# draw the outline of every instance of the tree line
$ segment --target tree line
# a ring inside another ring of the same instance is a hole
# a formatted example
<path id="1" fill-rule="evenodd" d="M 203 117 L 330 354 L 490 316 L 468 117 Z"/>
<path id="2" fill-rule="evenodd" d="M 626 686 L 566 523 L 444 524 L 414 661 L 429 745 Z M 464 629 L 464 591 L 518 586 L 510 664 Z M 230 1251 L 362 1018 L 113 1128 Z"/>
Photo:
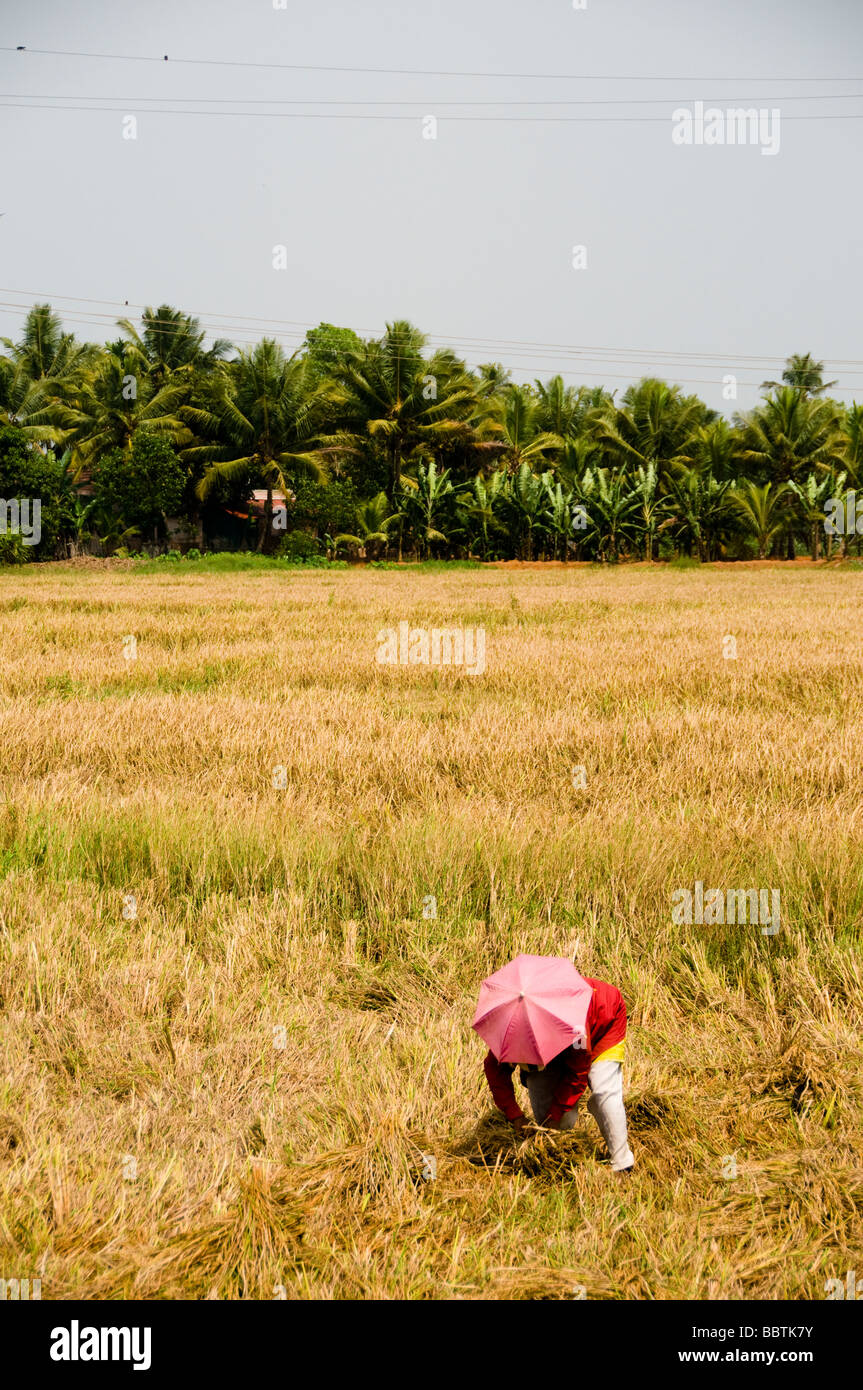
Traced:
<path id="1" fill-rule="evenodd" d="M 407 321 L 393 322 L 379 339 L 362 339 L 351 330 L 321 323 L 291 356 L 271 337 L 239 350 L 225 339 L 208 346 L 197 319 L 169 305 L 145 309 L 139 326 L 121 318 L 118 339 L 99 345 L 78 341 L 46 303 L 28 312 L 20 340 L 0 339 L 0 497 L 41 500 L 41 540 L 29 548 L 7 529 L 0 537 L 0 562 L 166 549 L 179 521 L 189 537 L 294 557 L 658 560 L 684 556 L 704 560 L 848 552 L 850 536 L 825 534 L 825 509 L 863 485 L 863 406 L 831 399 L 822 364 L 806 354 L 789 357 L 780 380 L 763 382 L 761 403 L 730 421 L 679 386 L 646 377 L 618 395 L 602 387 L 566 386 L 561 376 L 519 385 L 498 362 L 472 369 L 451 349 L 430 349 L 424 335 Z M 246 519 L 229 539 L 220 532 L 221 519 L 231 515 Z M 249 503 L 255 488 L 266 497 L 257 515 Z"/>

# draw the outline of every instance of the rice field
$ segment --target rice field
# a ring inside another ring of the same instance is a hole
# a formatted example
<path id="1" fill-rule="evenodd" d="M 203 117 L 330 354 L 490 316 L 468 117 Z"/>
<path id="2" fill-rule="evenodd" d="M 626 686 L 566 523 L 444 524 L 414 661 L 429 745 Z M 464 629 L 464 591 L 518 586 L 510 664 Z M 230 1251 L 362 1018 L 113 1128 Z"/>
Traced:
<path id="1" fill-rule="evenodd" d="M 863 975 L 860 946 L 863 911 L 863 572 L 835 566 L 597 567 L 367 570 L 114 564 L 36 566 L 0 574 L 2 809 L 0 813 L 0 1277 L 42 1279 L 42 1298 L 345 1299 L 824 1299 L 826 1280 L 863 1270 Z M 625 1082 L 635 1173 L 623 1181 L 610 1171 L 595 1124 L 585 1111 L 575 1131 L 520 1143 L 493 1107 L 482 1073 L 483 1046 L 470 1027 L 480 980 L 520 951 L 574 956 L 580 970 L 620 986 L 630 1015 Z M 672 895 L 695 886 L 780 890 L 780 929 L 672 921 Z M 483 628 L 486 669 L 377 662 L 382 630 Z"/>

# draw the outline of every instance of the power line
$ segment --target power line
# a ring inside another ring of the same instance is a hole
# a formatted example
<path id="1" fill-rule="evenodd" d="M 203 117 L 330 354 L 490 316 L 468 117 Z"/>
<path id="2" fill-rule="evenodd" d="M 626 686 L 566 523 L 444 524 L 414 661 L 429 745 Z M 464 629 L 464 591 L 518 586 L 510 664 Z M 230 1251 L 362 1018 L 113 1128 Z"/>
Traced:
<path id="1" fill-rule="evenodd" d="M 644 358 L 636 360 L 647 364 L 648 370 L 633 370 L 625 373 L 608 371 L 606 367 L 628 365 L 622 359 L 605 362 L 597 358 L 587 358 L 584 363 L 568 368 L 556 365 L 552 375 L 567 376 L 581 380 L 587 377 L 596 379 L 601 384 L 607 380 L 619 380 L 632 383 L 647 376 L 669 376 L 674 384 L 688 384 L 720 386 L 724 383 L 719 377 L 699 378 L 680 377 L 676 372 L 664 373 L 663 368 L 682 366 L 709 369 L 709 362 L 670 363 Z M 749 379 L 739 376 L 740 368 L 733 374 L 736 385 L 742 388 L 757 390 L 762 386 L 763 369 L 759 370 L 758 379 Z M 506 370 L 524 372 L 536 377 L 541 364 L 536 361 L 530 363 L 509 363 Z M 287 339 L 286 346 L 296 350 L 303 345 L 298 333 L 293 334 L 275 331 L 272 335 L 275 339 Z M 830 389 L 837 394 L 856 394 L 863 391 L 863 385 L 841 385 L 837 383 Z M 261 339 L 238 338 L 235 331 L 232 346 L 255 347 Z M 67 321 L 89 327 L 103 327 L 78 316 L 70 315 Z M 548 353 L 540 360 L 557 362 L 557 358 Z M 182 325 L 171 325 L 171 331 L 182 332 Z M 478 356 L 480 349 L 461 349 L 462 352 L 471 352 Z M 476 370 L 479 364 L 466 363 L 468 370 Z M 858 368 L 844 374 L 861 374 Z M 410 359 L 396 355 L 396 360 L 405 361 Z"/>
<path id="2" fill-rule="evenodd" d="M 574 350 L 556 349 L 540 344 L 467 339 L 458 343 L 459 352 L 477 355 L 513 346 L 520 352 L 537 359 L 534 370 L 545 361 L 557 361 L 560 356 L 582 359 L 603 366 L 635 365 L 646 363 L 671 367 L 692 366 L 707 369 L 714 365 L 719 371 L 730 364 L 711 361 L 709 354 L 690 354 L 690 361 L 669 360 L 647 352 L 640 354 L 634 349 L 597 349 L 594 353 L 581 348 Z M 260 341 L 260 337 L 241 336 L 255 331 L 250 326 L 216 322 L 204 324 L 199 322 L 199 332 L 213 336 L 217 334 L 231 334 L 232 345 L 253 346 Z M 65 321 L 105 330 L 121 326 L 114 315 L 82 310 L 77 316 L 64 310 Z M 157 326 L 165 334 L 187 332 L 186 326 L 169 319 L 142 317 L 142 330 Z M 315 326 L 309 325 L 272 331 L 274 336 L 292 341 L 301 347 L 308 330 Z M 433 351 L 450 346 L 454 340 L 440 335 L 424 334 L 427 340 L 440 339 L 440 343 L 426 341 Z M 0 300 L 0 305 L 25 318 L 29 314 L 31 306 L 23 306 Z M 733 356 L 729 359 L 738 369 L 763 372 L 765 367 L 739 366 L 740 359 Z M 366 336 L 374 340 L 381 336 L 369 329 Z M 863 373 L 862 368 L 850 369 L 851 374 Z M 771 367 L 781 359 L 766 359 Z M 340 341 L 336 333 L 330 339 L 336 344 Z M 326 332 L 321 335 L 326 342 Z"/>
<path id="3" fill-rule="evenodd" d="M 606 380 L 618 380 L 633 382 L 640 378 L 654 373 L 636 371 L 625 373 L 608 372 L 600 362 L 596 367 L 584 366 L 565 368 L 557 367 L 552 375 L 569 376 L 580 380 L 586 377 L 595 378 L 601 383 Z M 682 385 L 691 384 L 702 385 L 721 386 L 723 382 L 715 377 L 707 378 L 688 378 L 673 374 L 673 383 Z M 520 371 L 536 375 L 538 369 L 537 362 L 531 363 L 508 363 L 507 371 Z M 735 380 L 738 387 L 757 390 L 762 384 L 760 380 L 749 380 L 736 376 Z M 831 389 L 840 394 L 856 393 L 861 391 L 861 386 L 842 386 L 837 385 Z M 240 346 L 255 346 L 258 340 L 240 340 Z M 85 320 L 71 317 L 69 321 L 83 323 L 85 327 L 94 325 L 87 324 Z M 276 333 L 275 338 L 290 336 Z M 622 363 L 612 363 L 608 365 L 625 365 Z M 697 362 L 696 367 L 706 365 Z"/>
<path id="4" fill-rule="evenodd" d="M 863 98 L 863 92 L 847 93 L 768 94 L 759 96 L 631 98 L 599 98 L 516 100 L 431 99 L 427 102 L 414 99 L 353 99 L 212 97 L 206 96 L 184 98 L 176 96 L 146 97 L 65 94 L 12 92 L 0 94 L 0 98 L 33 101 L 89 100 L 108 101 L 133 105 L 167 100 L 184 104 L 200 103 L 222 105 L 339 106 L 413 106 L 424 107 L 432 103 L 434 107 L 493 106 L 572 106 L 669 105 L 676 101 L 703 101 L 704 105 L 722 102 L 787 101 L 804 101 L 854 100 Z"/>
<path id="5" fill-rule="evenodd" d="M 737 82 L 787 81 L 792 82 L 851 82 L 863 80 L 860 76 L 775 76 L 727 75 L 685 76 L 674 74 L 668 76 L 628 74 L 516 73 L 481 71 L 420 69 L 280 63 L 264 63 L 245 60 L 221 60 L 197 58 L 173 58 L 165 54 L 158 56 L 28 48 L 24 46 L 0 46 L 0 52 L 22 51 L 35 55 L 118 61 L 162 63 L 169 62 L 175 65 L 213 66 L 273 70 L 420 76 L 429 76 L 539 80 L 590 81 Z"/>
<path id="6" fill-rule="evenodd" d="M 215 111 L 151 107 L 146 109 L 146 114 L 172 114 L 217 117 L 274 118 L 284 120 L 329 120 L 411 122 L 420 121 L 422 117 L 414 115 L 258 111 L 254 112 L 228 111 Z M 520 116 L 454 115 L 437 117 L 440 122 L 526 123 L 668 123 L 668 117 L 652 116 Z M 48 105 L 38 103 L 0 102 L 2 108 L 114 113 L 122 113 L 127 107 Z M 836 113 L 782 116 L 783 121 L 845 120 L 863 119 L 862 113 Z"/>
<path id="7" fill-rule="evenodd" d="M 752 363 L 751 371 L 769 369 L 785 361 L 784 355 L 729 354 L 662 349 L 643 349 L 632 347 L 546 343 L 533 340 L 508 340 L 436 333 L 424 333 L 427 341 L 479 353 L 511 348 L 532 355 L 531 349 L 551 355 L 563 354 L 568 356 L 587 355 L 587 360 L 601 362 L 600 354 L 609 354 L 609 365 L 621 365 L 620 355 L 631 356 L 634 362 L 683 358 L 679 364 L 697 366 Z M 232 314 L 216 311 L 188 310 L 189 317 L 212 320 L 205 330 L 237 334 L 252 331 L 250 324 L 278 325 L 283 329 L 282 336 L 302 337 L 310 329 L 318 330 L 320 325 L 310 322 Z M 102 304 L 117 309 L 140 310 L 142 318 L 147 305 L 23 290 L 0 286 L 0 292 L 26 296 L 36 302 L 66 301 L 76 304 Z M 863 365 L 863 359 L 847 359 L 829 358 L 836 368 L 850 369 L 855 374 Z M 26 315 L 32 306 L 0 301 L 2 305 Z M 173 320 L 147 317 L 143 324 L 175 326 Z M 90 318 L 111 320 L 116 327 L 115 314 L 87 311 Z M 360 333 L 372 338 L 381 336 L 378 329 L 362 329 Z M 82 316 L 75 320 L 96 328 Z M 69 319 L 75 317 L 66 310 L 62 310 Z M 668 365 L 679 365 L 673 360 Z"/>

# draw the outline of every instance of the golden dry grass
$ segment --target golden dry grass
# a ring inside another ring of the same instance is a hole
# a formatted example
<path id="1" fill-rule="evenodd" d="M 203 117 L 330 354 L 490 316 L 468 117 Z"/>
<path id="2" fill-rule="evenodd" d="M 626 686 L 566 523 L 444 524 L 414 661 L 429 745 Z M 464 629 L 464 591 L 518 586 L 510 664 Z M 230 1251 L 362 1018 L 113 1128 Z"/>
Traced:
<path id="1" fill-rule="evenodd" d="M 0 1276 L 42 1278 L 43 1297 L 525 1298 L 823 1298 L 825 1279 L 863 1268 L 863 1123 L 861 1119 L 863 728 L 862 574 L 832 569 L 350 571 L 211 573 L 203 566 L 150 574 L 119 565 L 4 571 L 0 591 L 0 721 L 4 751 L 0 855 Z M 627 1182 L 609 1172 L 594 1122 L 520 1146 L 490 1104 L 470 1023 L 480 979 L 520 950 L 576 955 L 580 969 L 621 986 L 631 1015 L 626 1081 L 636 1172 Z M 484 625 L 489 653 L 486 674 L 375 664 L 377 630 L 405 619 L 418 626 Z M 782 928 L 672 926 L 671 892 L 699 878 L 708 886 L 780 888 Z M 722 659 L 723 635 L 737 636 L 738 660 Z M 123 660 L 124 635 L 137 636 L 138 659 Z M 586 767 L 587 789 L 573 789 L 572 766 Z M 423 1180 L 424 1154 L 436 1158 L 437 1178 Z M 272 786 L 275 766 L 287 768 L 287 788 Z"/>

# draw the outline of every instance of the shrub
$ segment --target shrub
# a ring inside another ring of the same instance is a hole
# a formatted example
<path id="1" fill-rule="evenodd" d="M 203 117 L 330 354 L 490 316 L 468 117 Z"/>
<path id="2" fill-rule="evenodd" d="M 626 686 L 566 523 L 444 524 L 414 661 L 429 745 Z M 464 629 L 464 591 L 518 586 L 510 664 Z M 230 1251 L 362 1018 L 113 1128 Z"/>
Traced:
<path id="1" fill-rule="evenodd" d="M 317 538 L 308 532 L 301 530 L 296 530 L 284 535 L 276 551 L 277 558 L 283 559 L 304 561 L 321 556 L 321 545 Z"/>
<path id="2" fill-rule="evenodd" d="M 175 513 L 181 502 L 185 483 L 185 473 L 174 452 L 166 440 L 142 428 L 136 432 L 129 450 L 111 449 L 92 466 L 92 480 L 101 506 L 110 514 L 117 514 L 127 524 L 133 524 L 148 532 L 157 528 L 163 515 Z"/>
<path id="3" fill-rule="evenodd" d="M 38 545 L 25 547 L 25 554 L 20 558 L 6 559 L 4 563 L 22 563 L 29 560 L 51 558 L 61 529 L 62 511 L 62 466 L 52 452 L 44 453 L 16 427 L 0 425 L 0 498 L 9 501 L 16 498 L 20 501 L 39 499 L 41 538 Z"/>
<path id="4" fill-rule="evenodd" d="M 295 484 L 296 501 L 292 509 L 293 522 L 298 526 L 319 532 L 326 531 L 333 535 L 355 532 L 357 509 L 360 498 L 355 486 L 350 480 L 333 480 L 325 484 L 318 483 L 308 479 L 301 479 Z"/>
<path id="5" fill-rule="evenodd" d="M 26 563 L 30 557 L 27 551 L 32 551 L 32 547 L 25 546 L 22 536 L 16 532 L 7 532 L 0 535 L 0 565 L 20 565 Z"/>

